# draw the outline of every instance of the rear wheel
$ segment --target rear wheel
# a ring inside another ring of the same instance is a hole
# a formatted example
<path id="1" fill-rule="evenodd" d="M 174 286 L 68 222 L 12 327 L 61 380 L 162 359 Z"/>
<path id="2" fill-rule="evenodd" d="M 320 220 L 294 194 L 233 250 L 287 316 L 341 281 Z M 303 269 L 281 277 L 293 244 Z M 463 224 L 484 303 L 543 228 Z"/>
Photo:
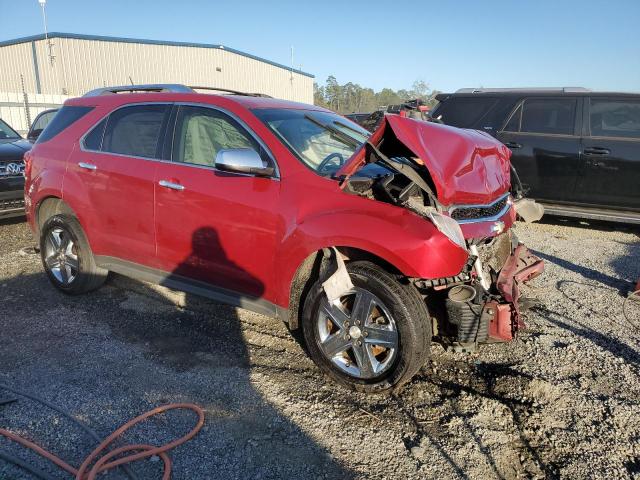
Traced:
<path id="1" fill-rule="evenodd" d="M 303 331 L 309 354 L 322 370 L 339 383 L 355 390 L 369 392 L 380 392 L 398 387 L 409 380 L 418 371 L 428 358 L 431 334 L 429 316 L 423 299 L 412 286 L 399 283 L 397 279 L 381 268 L 369 262 L 356 262 L 346 265 L 355 288 L 344 294 L 336 304 L 330 304 L 319 280 L 312 288 L 306 300 L 303 315 Z"/>
<path id="2" fill-rule="evenodd" d="M 46 220 L 41 230 L 40 243 L 41 256 L 44 268 L 52 284 L 61 291 L 71 294 L 78 294 L 87 292 L 95 289 L 102 285 L 106 279 L 108 272 L 101 268 L 97 267 L 92 253 L 83 231 L 77 219 L 69 215 L 56 215 Z"/>

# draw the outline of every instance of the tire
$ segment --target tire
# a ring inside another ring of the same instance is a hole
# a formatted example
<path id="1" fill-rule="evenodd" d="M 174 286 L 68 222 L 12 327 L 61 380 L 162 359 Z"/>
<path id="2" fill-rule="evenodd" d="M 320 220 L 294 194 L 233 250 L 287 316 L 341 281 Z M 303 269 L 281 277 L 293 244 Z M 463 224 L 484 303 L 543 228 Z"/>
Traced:
<path id="1" fill-rule="evenodd" d="M 40 249 L 43 266 L 52 284 L 61 291 L 68 294 L 79 294 L 88 292 L 96 289 L 104 283 L 108 274 L 107 270 L 97 267 L 94 257 L 82 228 L 75 217 L 65 214 L 59 214 L 51 217 L 44 222 L 40 232 Z"/>
<path id="2" fill-rule="evenodd" d="M 330 306 L 324 292 L 321 279 L 314 284 L 305 300 L 302 321 L 303 334 L 309 355 L 322 371 L 339 384 L 354 390 L 369 393 L 394 391 L 412 378 L 428 360 L 430 351 L 431 331 L 430 317 L 424 300 L 413 286 L 401 284 L 395 277 L 380 267 L 370 262 L 358 261 L 346 265 L 355 290 L 342 297 L 340 306 Z M 361 307 L 361 305 L 372 305 L 371 309 Z"/>

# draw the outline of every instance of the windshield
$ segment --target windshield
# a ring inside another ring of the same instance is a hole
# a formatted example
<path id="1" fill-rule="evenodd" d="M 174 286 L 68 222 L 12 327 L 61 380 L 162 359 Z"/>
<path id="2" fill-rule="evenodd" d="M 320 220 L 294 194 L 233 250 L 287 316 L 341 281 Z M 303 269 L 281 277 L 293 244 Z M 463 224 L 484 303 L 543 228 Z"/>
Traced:
<path id="1" fill-rule="evenodd" d="M 5 139 L 17 139 L 21 138 L 9 125 L 2 120 L 0 118 L 0 140 Z"/>
<path id="2" fill-rule="evenodd" d="M 296 157 L 320 175 L 329 176 L 336 172 L 368 138 L 370 133 L 349 120 L 337 114 L 326 112 L 310 110 L 280 109 L 256 109 L 252 112 L 274 132 Z"/>

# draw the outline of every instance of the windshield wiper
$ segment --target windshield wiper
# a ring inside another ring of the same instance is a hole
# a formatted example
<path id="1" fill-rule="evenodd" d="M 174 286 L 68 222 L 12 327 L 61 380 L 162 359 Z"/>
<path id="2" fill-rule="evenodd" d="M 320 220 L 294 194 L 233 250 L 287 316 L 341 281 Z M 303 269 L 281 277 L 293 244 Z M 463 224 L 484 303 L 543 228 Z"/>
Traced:
<path id="1" fill-rule="evenodd" d="M 336 137 L 344 143 L 350 146 L 357 148 L 361 146 L 363 142 L 357 140 L 353 138 L 344 132 L 330 125 L 325 124 L 317 119 L 308 114 L 305 114 L 305 118 L 322 128 L 332 133 L 334 137 Z"/>

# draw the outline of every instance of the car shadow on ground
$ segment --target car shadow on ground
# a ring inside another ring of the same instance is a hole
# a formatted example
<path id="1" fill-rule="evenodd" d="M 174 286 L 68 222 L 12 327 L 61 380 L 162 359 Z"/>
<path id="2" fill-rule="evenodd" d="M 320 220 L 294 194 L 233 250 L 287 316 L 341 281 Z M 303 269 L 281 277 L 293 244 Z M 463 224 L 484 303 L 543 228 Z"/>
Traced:
<path id="1" fill-rule="evenodd" d="M 204 407 L 206 414 L 205 427 L 193 440 L 172 452 L 175 479 L 232 478 L 350 479 L 355 475 L 273 405 L 253 386 L 250 356 L 236 309 L 185 294 L 177 306 L 161 292 L 143 283 L 115 276 L 99 291 L 73 298 L 55 291 L 43 275 L 22 275 L 3 280 L 1 294 L 4 299 L 21 296 L 21 301 L 11 302 L 12 311 L 0 315 L 0 326 L 9 348 L 0 348 L 0 380 L 23 390 L 34 392 L 98 426 L 98 433 L 106 435 L 130 418 L 161 404 L 172 402 L 192 402 Z M 36 407 L 28 417 L 20 414 L 27 401 L 0 409 L 0 426 L 27 433 L 31 438 L 46 445 L 71 464 L 78 464 L 93 446 L 80 436 L 61 437 L 50 411 Z M 131 433 L 127 440 L 136 443 L 162 444 L 181 435 L 191 427 L 193 420 L 185 416 L 168 423 L 165 418 L 154 420 Z M 202 247 L 200 240 L 206 239 L 206 251 L 192 251 L 175 271 L 181 274 L 205 264 L 209 254 L 230 268 L 239 268 L 220 251 L 210 251 L 222 248 L 213 229 L 194 233 L 194 246 Z M 159 463 L 139 462 L 132 467 L 143 479 L 158 473 Z M 22 448 L 0 439 L 0 447 L 16 455 L 25 454 Z M 125 290 L 116 285 L 123 281 L 133 288 Z"/>

